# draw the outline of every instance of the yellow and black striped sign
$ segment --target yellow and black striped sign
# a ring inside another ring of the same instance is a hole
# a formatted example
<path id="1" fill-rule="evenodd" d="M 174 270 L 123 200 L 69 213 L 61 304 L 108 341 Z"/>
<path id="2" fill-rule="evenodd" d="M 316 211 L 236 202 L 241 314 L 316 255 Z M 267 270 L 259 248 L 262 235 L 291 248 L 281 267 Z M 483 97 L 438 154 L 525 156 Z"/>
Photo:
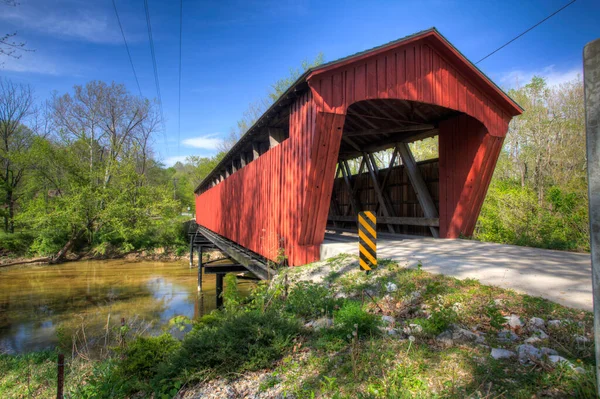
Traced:
<path id="1" fill-rule="evenodd" d="M 364 212 L 359 212 L 358 219 L 359 243 L 359 256 L 361 268 L 367 271 L 367 272 L 377 266 L 376 241 L 377 236 L 376 229 L 376 218 L 374 214 L 368 210 Z"/>

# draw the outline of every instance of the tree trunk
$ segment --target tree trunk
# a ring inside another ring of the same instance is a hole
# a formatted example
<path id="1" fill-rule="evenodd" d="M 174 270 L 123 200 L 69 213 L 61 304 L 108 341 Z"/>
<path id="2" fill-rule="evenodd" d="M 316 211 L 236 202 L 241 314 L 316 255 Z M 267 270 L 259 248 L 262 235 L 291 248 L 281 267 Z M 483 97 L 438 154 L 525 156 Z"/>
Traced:
<path id="1" fill-rule="evenodd" d="M 72 248 L 76 241 L 85 233 L 86 229 L 85 227 L 77 232 L 63 247 L 53 258 L 53 259 L 48 263 L 53 264 L 61 263 L 63 259 L 66 255 L 68 251 Z"/>

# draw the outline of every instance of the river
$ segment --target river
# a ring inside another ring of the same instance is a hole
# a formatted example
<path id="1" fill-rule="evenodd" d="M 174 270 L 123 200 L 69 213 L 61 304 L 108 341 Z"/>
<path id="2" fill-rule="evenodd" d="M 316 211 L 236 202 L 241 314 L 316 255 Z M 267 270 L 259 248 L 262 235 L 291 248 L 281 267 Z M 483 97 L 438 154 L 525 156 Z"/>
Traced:
<path id="1" fill-rule="evenodd" d="M 165 331 L 180 337 L 189 327 L 189 321 L 213 310 L 216 304 L 214 275 L 205 275 L 203 279 L 203 296 L 197 296 L 197 268 L 190 269 L 186 262 L 171 262 L 109 260 L 72 262 L 59 265 L 26 266 L 0 271 L 0 353 L 23 353 L 61 346 L 63 351 L 70 350 L 93 352 L 92 347 L 112 345 L 125 332 L 128 337 L 147 334 L 155 335 Z M 238 284 L 240 292 L 247 293 L 255 283 L 242 279 Z M 124 320 L 125 329 L 120 327 Z"/>

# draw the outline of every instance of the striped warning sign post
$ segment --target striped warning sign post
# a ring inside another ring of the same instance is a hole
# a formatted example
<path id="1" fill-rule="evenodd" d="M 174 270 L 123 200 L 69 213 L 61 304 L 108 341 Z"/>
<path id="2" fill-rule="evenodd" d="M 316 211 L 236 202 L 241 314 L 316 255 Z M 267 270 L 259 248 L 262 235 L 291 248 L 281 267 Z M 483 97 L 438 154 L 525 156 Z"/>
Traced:
<path id="1" fill-rule="evenodd" d="M 377 266 L 376 241 L 377 236 L 376 229 L 376 218 L 374 214 L 368 210 L 364 212 L 359 212 L 358 218 L 359 242 L 359 255 L 361 268 L 368 272 Z"/>

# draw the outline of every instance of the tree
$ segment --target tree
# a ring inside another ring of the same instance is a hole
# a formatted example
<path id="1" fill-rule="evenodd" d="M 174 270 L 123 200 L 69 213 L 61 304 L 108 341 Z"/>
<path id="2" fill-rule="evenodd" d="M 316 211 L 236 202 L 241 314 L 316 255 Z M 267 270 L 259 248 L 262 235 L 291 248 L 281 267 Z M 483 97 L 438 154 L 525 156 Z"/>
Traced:
<path id="1" fill-rule="evenodd" d="M 3 78 L 0 82 L 0 176 L 0 187 L 3 192 L 3 206 L 5 210 L 3 214 L 5 232 L 14 233 L 14 225 L 15 207 L 18 196 L 17 191 L 22 182 L 28 164 L 27 156 L 34 134 L 31 130 L 24 125 L 27 118 L 33 112 L 33 96 L 31 88 L 27 85 L 17 84 Z"/>
<path id="2" fill-rule="evenodd" d="M 25 42 L 20 42 L 15 40 L 16 32 L 6 33 L 0 36 L 0 56 L 6 56 L 16 58 L 20 58 L 19 51 L 32 51 L 25 48 L 26 44 Z M 0 2 L 6 5 L 15 7 L 19 4 L 14 0 L 0 0 Z M 4 63 L 0 62 L 0 66 Z"/>

